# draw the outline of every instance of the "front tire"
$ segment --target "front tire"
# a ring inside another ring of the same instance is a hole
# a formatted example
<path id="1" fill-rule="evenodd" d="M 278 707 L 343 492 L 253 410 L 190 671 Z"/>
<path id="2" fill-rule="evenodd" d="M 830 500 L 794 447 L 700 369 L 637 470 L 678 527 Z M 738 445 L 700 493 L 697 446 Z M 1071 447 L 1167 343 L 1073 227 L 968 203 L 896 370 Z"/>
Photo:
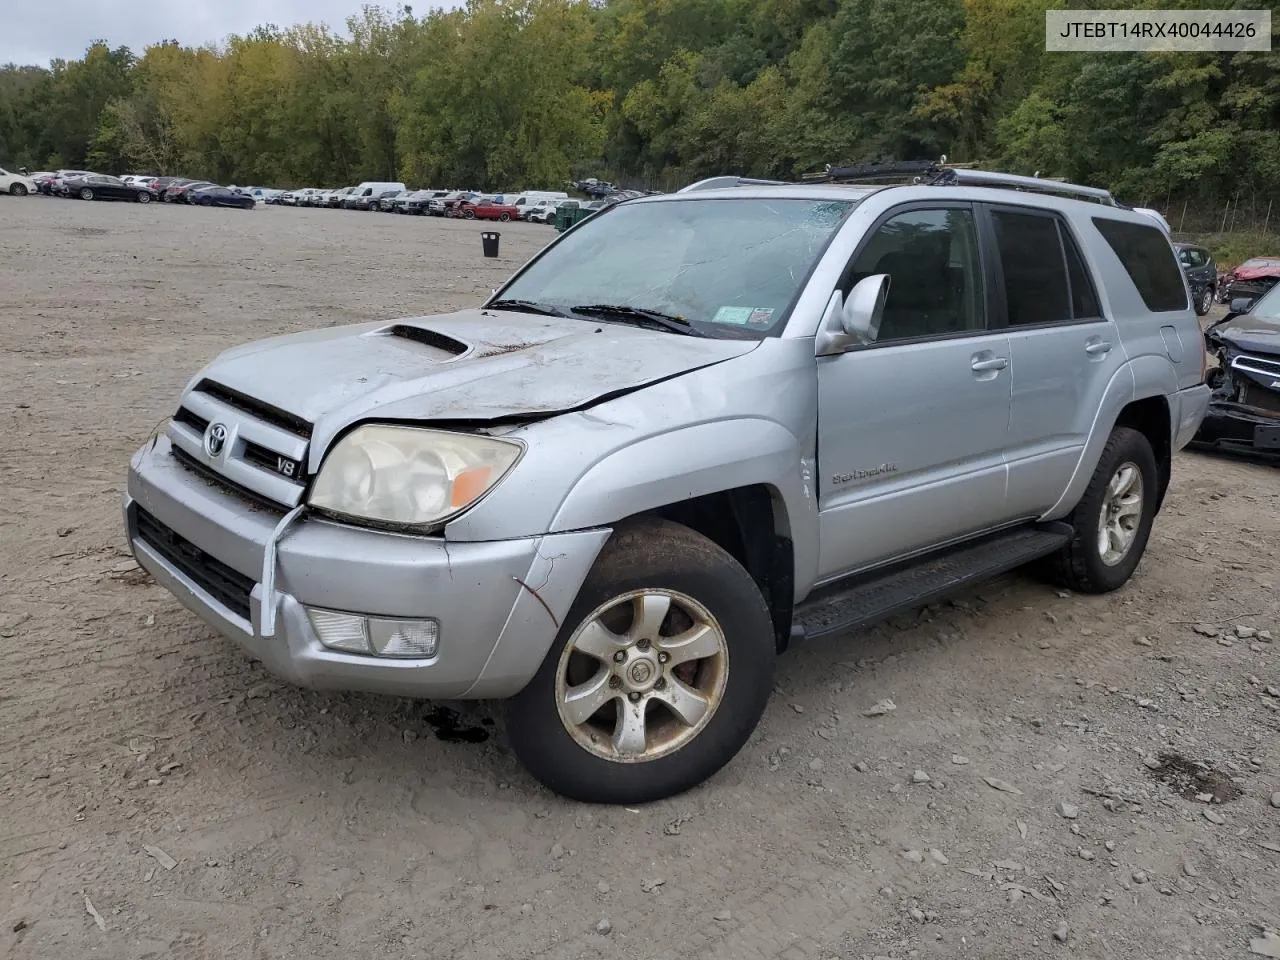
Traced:
<path id="1" fill-rule="evenodd" d="M 1067 519 L 1075 531 L 1071 540 L 1051 560 L 1051 574 L 1057 582 L 1079 592 L 1099 594 L 1116 590 L 1130 579 L 1145 550 L 1156 511 L 1159 485 L 1157 464 L 1150 442 L 1142 433 L 1127 427 L 1116 427 L 1111 433 L 1083 497 Z"/>
<path id="2" fill-rule="evenodd" d="M 16 197 L 25 197 L 28 193 L 28 188 L 23 184 L 19 183 L 15 183 L 11 186 L 10 193 Z"/>
<path id="3" fill-rule="evenodd" d="M 151 194 L 147 191 L 139 191 L 136 196 L 137 202 L 145 204 L 151 202 Z"/>
<path id="4" fill-rule="evenodd" d="M 82 188 L 79 192 L 79 196 L 82 200 L 89 201 L 94 200 L 94 194 L 91 188 Z"/>
<path id="5" fill-rule="evenodd" d="M 553 791 L 579 801 L 621 804 L 649 802 L 683 792 L 712 776 L 737 754 L 759 722 L 772 688 L 775 641 L 770 613 L 754 580 L 733 557 L 710 540 L 679 524 L 654 519 L 617 529 L 602 551 L 535 677 L 506 706 L 508 736 L 515 753 L 535 777 Z"/>

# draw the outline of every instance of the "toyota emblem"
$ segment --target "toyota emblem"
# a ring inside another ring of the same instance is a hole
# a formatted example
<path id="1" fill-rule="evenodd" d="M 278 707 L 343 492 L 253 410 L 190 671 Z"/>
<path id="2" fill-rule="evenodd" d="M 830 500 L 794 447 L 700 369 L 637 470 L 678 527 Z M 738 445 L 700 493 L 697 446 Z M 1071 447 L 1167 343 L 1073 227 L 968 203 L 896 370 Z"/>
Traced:
<path id="1" fill-rule="evenodd" d="M 204 436 L 204 448 L 209 457 L 216 458 L 222 453 L 227 437 L 228 431 L 226 426 L 221 423 L 213 423 L 207 429 Z"/>

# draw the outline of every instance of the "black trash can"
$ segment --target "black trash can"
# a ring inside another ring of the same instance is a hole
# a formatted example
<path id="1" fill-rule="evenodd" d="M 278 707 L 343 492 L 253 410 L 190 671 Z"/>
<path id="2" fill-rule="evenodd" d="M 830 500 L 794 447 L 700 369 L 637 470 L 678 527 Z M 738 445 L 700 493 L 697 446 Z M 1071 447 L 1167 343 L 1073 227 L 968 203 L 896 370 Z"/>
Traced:
<path id="1" fill-rule="evenodd" d="M 487 231 L 481 233 L 484 258 L 494 258 L 498 257 L 499 251 L 499 243 L 500 233 L 496 232 Z"/>

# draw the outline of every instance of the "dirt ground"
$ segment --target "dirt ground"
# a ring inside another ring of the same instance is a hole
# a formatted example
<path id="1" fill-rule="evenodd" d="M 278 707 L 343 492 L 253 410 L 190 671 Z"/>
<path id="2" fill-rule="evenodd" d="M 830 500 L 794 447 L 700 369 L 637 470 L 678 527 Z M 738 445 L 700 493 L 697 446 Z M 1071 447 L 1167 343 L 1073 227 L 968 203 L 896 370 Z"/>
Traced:
<path id="1" fill-rule="evenodd" d="M 128 457 L 170 412 L 187 377 L 219 351 L 249 339 L 324 325 L 421 314 L 472 304 L 551 237 L 548 228 L 505 223 L 500 261 L 484 261 L 476 223 L 272 207 L 250 212 L 1 197 L 0 204 L 0 956 L 16 958 L 692 958 L 1240 958 L 1280 915 L 1280 646 L 1250 632 L 1280 632 L 1280 469 L 1198 452 L 1178 455 L 1169 497 L 1135 581 L 1108 598 L 1071 596 L 1017 575 L 870 631 L 802 647 L 780 660 L 775 697 L 754 739 L 719 777 L 687 795 L 640 809 L 589 807 L 562 801 L 534 784 L 511 757 L 491 704 L 442 705 L 305 691 L 278 684 L 128 563 L 119 511 Z M 886 697 L 897 709 L 875 718 L 863 714 Z"/>

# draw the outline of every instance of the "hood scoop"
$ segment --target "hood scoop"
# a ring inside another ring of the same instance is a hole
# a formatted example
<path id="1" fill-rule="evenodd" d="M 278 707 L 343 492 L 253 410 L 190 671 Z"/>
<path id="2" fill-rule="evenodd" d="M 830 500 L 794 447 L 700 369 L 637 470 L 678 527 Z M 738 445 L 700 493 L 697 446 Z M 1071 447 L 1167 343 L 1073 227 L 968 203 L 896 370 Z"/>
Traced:
<path id="1" fill-rule="evenodd" d="M 447 359 L 463 355 L 470 349 L 470 345 L 440 332 L 415 325 L 400 323 L 379 330 L 377 334 L 415 342 L 447 354 Z"/>

